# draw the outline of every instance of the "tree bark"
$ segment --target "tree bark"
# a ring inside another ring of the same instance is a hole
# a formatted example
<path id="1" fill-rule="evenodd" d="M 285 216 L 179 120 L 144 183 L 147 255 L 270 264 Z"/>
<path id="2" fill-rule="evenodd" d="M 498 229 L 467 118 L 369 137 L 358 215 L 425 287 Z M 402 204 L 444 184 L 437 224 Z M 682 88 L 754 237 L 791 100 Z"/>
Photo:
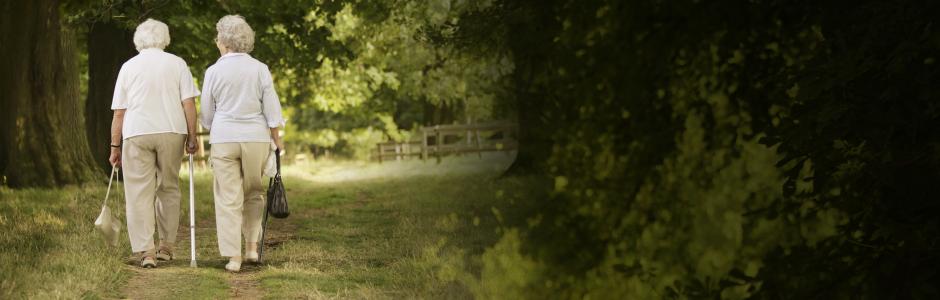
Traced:
<path id="1" fill-rule="evenodd" d="M 0 147 L 0 174 L 5 184 L 14 187 L 39 186 L 54 186 L 84 182 L 91 179 L 93 166 L 86 137 L 83 131 L 84 120 L 81 111 L 78 82 L 78 70 L 74 36 L 63 30 L 60 22 L 59 1 L 7 1 L 2 4 L 0 33 L 0 77 Z"/>
<path id="2" fill-rule="evenodd" d="M 137 53 L 133 43 L 133 32 L 120 26 L 117 22 L 107 21 L 93 24 L 89 31 L 87 40 L 89 75 L 88 89 L 85 107 L 86 133 L 94 163 L 106 172 L 110 169 L 107 159 L 110 153 L 109 147 L 112 112 L 110 108 L 116 79 L 122 64 Z"/>
<path id="3" fill-rule="evenodd" d="M 550 47 L 533 47 L 533 45 L 551 45 L 557 28 L 546 28 L 546 24 L 552 24 L 553 14 L 550 3 L 536 2 L 538 3 L 519 4 L 511 9 L 513 17 L 507 18 L 513 21 L 508 26 L 508 44 L 516 66 L 512 76 L 515 103 L 511 109 L 517 113 L 518 130 L 517 135 L 518 145 L 516 158 L 503 175 L 510 176 L 540 173 L 546 169 L 545 163 L 551 154 L 553 125 L 546 122 L 546 113 L 549 100 L 544 88 L 540 86 L 537 77 L 549 73 L 542 69 L 550 68 Z"/>

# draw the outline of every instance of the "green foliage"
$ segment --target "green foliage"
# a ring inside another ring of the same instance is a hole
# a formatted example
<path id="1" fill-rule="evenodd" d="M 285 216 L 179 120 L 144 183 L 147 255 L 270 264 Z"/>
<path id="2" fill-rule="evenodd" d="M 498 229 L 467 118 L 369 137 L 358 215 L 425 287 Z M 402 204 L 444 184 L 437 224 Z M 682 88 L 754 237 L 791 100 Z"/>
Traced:
<path id="1" fill-rule="evenodd" d="M 484 51 L 466 51 L 454 47 L 452 40 L 462 14 L 487 9 L 492 2 L 438 1 L 427 3 L 408 1 L 275 1 L 238 0 L 221 2 L 185 1 L 115 1 L 104 3 L 85 1 L 70 2 L 66 8 L 73 23 L 88 27 L 104 20 L 116 20 L 130 31 L 144 18 L 156 18 L 170 25 L 172 41 L 167 50 L 186 59 L 197 78 L 201 78 L 204 70 L 220 56 L 212 43 L 217 19 L 226 14 L 241 14 L 251 24 L 256 34 L 255 50 L 250 54 L 270 66 L 285 108 L 289 109 L 289 129 L 285 139 L 296 149 L 304 151 L 316 148 L 331 148 L 353 156 L 355 151 L 343 146 L 362 142 L 343 139 L 359 135 L 351 131 L 357 128 L 388 126 L 375 115 L 391 116 L 396 126 L 408 129 L 415 124 L 429 125 L 456 121 L 485 120 L 507 117 L 496 112 L 496 99 L 506 96 L 505 78 L 513 68 L 506 49 L 495 48 Z M 339 140 L 334 140 L 317 132 L 336 132 Z M 436 117 L 430 110 L 445 111 L 448 118 Z M 388 131 L 391 141 L 403 138 L 394 131 Z"/>
<path id="2" fill-rule="evenodd" d="M 384 127 L 384 131 L 391 141 L 401 142 L 406 141 L 410 139 L 412 134 L 408 131 L 399 129 L 392 116 L 385 114 L 380 114 L 376 116 L 380 121 Z"/>
<path id="3" fill-rule="evenodd" d="M 527 287 L 537 283 L 540 272 L 540 265 L 531 259 L 520 254 L 522 243 L 517 230 L 508 230 L 494 246 L 488 249 L 482 256 L 483 266 L 481 273 L 481 280 L 478 284 L 470 286 L 471 290 L 476 296 L 493 299 L 521 299 L 531 294 Z"/>
<path id="4" fill-rule="evenodd" d="M 519 232 L 524 245 L 512 253 L 494 249 L 487 253 L 509 259 L 538 262 L 530 278 L 539 278 L 513 291 L 536 291 L 532 298 L 562 295 L 567 298 L 833 298 L 936 297 L 938 291 L 928 283 L 937 278 L 936 237 L 940 227 L 927 216 L 937 214 L 936 185 L 926 183 L 940 171 L 935 133 L 940 124 L 932 98 L 938 69 L 930 67 L 939 44 L 930 16 L 939 10 L 936 4 L 922 1 L 842 3 L 751 1 L 560 1 L 539 2 L 501 1 L 483 16 L 506 32 L 514 61 L 513 85 L 518 106 L 533 116 L 521 118 L 525 141 L 549 141 L 549 146 L 530 148 L 519 155 L 533 158 L 556 184 Z M 482 39 L 472 31 L 457 35 L 472 40 Z M 496 279 L 513 282 L 510 275 Z"/>
<path id="5" fill-rule="evenodd" d="M 280 79 L 282 89 L 287 91 L 303 116 L 293 123 L 303 131 L 329 129 L 341 133 L 342 145 L 360 145 L 337 148 L 361 158 L 362 140 L 357 138 L 363 131 L 353 132 L 355 128 L 384 127 L 389 140 L 401 141 L 408 138 L 399 131 L 399 127 L 409 128 L 414 124 L 431 124 L 423 105 L 457 108 L 462 114 L 462 119 L 475 120 L 496 118 L 494 105 L 496 98 L 504 94 L 505 85 L 499 80 L 509 74 L 512 66 L 505 53 L 470 53 L 455 49 L 447 43 L 432 39 L 453 30 L 453 23 L 462 12 L 479 9 L 476 5 L 462 4 L 452 5 L 447 2 L 424 4 L 409 1 L 363 2 L 349 2 L 340 5 L 337 11 L 324 11 L 320 7 L 304 8 L 308 12 L 303 19 L 308 27 L 327 30 L 323 43 L 341 51 L 326 51 L 317 53 L 315 68 L 307 69 L 284 65 L 285 70 L 274 71 L 288 73 Z M 293 44 L 309 44 L 316 41 L 300 39 Z M 284 34 L 283 28 L 275 27 L 271 34 Z M 345 140 L 347 136 L 357 140 Z M 327 121 L 315 120 L 326 117 Z"/>
<path id="6" fill-rule="evenodd" d="M 369 160 L 375 149 L 377 143 L 383 142 L 384 138 L 383 132 L 372 127 L 368 127 L 364 128 L 357 128 L 342 134 L 341 138 L 346 141 L 353 158 L 360 160 Z"/>
<path id="7" fill-rule="evenodd" d="M 336 145 L 339 140 L 339 134 L 335 131 L 331 129 L 322 129 L 324 130 L 296 132 L 291 132 L 286 135 L 291 136 L 291 142 L 303 145 L 313 145 L 323 147 L 332 147 Z"/>

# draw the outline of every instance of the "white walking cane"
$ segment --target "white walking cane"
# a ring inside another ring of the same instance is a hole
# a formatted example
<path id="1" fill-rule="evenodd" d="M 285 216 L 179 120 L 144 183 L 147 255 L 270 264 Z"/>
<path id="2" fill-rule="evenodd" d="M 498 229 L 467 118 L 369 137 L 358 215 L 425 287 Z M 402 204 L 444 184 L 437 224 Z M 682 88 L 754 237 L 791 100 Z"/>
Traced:
<path id="1" fill-rule="evenodd" d="M 196 258 L 195 237 L 195 219 L 194 196 L 194 179 L 193 158 L 193 154 L 189 154 L 189 188 L 190 200 L 189 204 L 190 208 L 190 225 L 191 247 L 191 260 L 190 267 L 196 268 L 197 266 Z"/>

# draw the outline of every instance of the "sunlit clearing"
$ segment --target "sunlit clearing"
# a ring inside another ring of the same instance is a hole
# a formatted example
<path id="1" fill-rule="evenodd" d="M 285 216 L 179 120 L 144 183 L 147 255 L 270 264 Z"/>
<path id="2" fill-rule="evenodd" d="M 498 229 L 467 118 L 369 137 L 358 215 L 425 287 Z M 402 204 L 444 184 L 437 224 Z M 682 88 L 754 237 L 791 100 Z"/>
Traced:
<path id="1" fill-rule="evenodd" d="M 390 177 L 433 176 L 456 174 L 479 173 L 499 174 L 507 168 L 515 158 L 515 152 L 501 152 L 499 153 L 486 153 L 481 156 L 475 154 L 444 158 L 438 163 L 434 158 L 426 160 L 414 159 L 398 161 L 374 162 L 324 160 L 320 161 L 300 162 L 284 168 L 284 175 L 313 182 L 329 183 L 375 179 Z"/>

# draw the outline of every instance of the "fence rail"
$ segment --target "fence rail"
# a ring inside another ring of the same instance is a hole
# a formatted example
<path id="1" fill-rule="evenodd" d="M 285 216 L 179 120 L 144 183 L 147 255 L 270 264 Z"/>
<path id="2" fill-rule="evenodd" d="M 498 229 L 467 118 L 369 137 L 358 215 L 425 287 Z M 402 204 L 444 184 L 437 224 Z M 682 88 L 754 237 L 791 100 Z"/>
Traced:
<path id="1" fill-rule="evenodd" d="M 482 152 L 512 151 L 518 149 L 518 126 L 514 123 L 506 121 L 498 121 L 494 122 L 428 126 L 420 129 L 420 140 L 399 142 L 391 141 L 376 144 L 376 150 L 372 157 L 380 162 L 387 160 L 399 160 L 416 157 L 425 160 L 433 157 L 439 160 L 445 155 L 475 153 L 482 157 Z M 199 128 L 197 132 L 197 150 L 194 159 L 198 167 L 205 167 L 208 159 L 208 148 L 207 141 L 209 133 Z M 184 157 L 184 162 L 188 160 Z"/>
<path id="2" fill-rule="evenodd" d="M 499 151 L 510 151 L 518 148 L 518 143 L 516 139 L 518 127 L 514 123 L 503 121 L 469 124 L 438 125 L 421 128 L 421 140 L 417 141 L 396 142 L 392 141 L 377 144 L 374 158 L 381 162 L 389 159 L 400 160 L 411 157 L 419 157 L 424 160 L 433 156 L 439 160 L 443 156 L 449 154 L 476 153 L 482 157 L 482 152 Z"/>

